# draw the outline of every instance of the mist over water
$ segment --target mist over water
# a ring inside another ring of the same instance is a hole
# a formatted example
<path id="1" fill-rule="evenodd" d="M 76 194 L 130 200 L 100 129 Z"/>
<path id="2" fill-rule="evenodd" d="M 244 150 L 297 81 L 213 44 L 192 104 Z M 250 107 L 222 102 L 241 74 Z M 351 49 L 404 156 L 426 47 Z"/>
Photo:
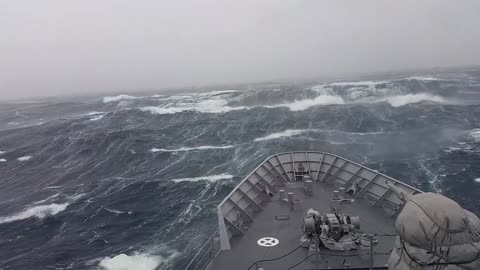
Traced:
<path id="1" fill-rule="evenodd" d="M 52 101 L 5 103 L 0 106 L 0 268 L 7 269 L 114 269 L 120 266 L 138 269 L 183 269 L 197 250 L 216 228 L 215 207 L 257 164 L 270 155 L 280 152 L 306 150 L 331 152 L 360 163 L 426 191 L 436 191 L 451 197 L 469 210 L 480 213 L 480 91 L 480 70 L 370 78 L 362 81 L 330 81 L 305 83 L 257 85 L 246 88 L 215 89 L 171 94 L 157 93 L 142 95 L 125 94 Z"/>

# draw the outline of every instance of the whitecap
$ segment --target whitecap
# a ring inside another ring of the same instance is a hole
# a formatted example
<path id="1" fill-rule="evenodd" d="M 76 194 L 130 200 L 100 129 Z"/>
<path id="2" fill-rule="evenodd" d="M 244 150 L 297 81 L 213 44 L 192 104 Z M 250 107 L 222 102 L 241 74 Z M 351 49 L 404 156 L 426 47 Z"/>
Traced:
<path id="1" fill-rule="evenodd" d="M 101 260 L 99 264 L 103 269 L 110 270 L 154 270 L 162 263 L 163 259 L 161 256 L 157 256 L 146 254 L 141 254 L 140 253 L 129 256 L 125 254 L 120 254 L 114 257 L 107 257 Z"/>
<path id="2" fill-rule="evenodd" d="M 351 82 L 334 82 L 327 85 L 331 86 L 374 86 L 376 85 L 389 83 L 391 81 L 355 81 Z"/>
<path id="3" fill-rule="evenodd" d="M 57 189 L 63 186 L 49 186 L 44 188 L 45 189 Z"/>
<path id="4" fill-rule="evenodd" d="M 480 183 L 480 178 L 475 178 L 474 181 L 478 183 Z"/>
<path id="5" fill-rule="evenodd" d="M 92 116 L 102 114 L 106 113 L 105 112 L 101 112 L 94 111 L 87 113 L 88 116 Z"/>
<path id="6" fill-rule="evenodd" d="M 442 80 L 431 76 L 412 76 L 404 79 L 406 80 L 410 80 L 425 81 L 437 81 Z"/>
<path id="7" fill-rule="evenodd" d="M 401 95 L 389 97 L 382 99 L 377 100 L 379 101 L 383 101 L 388 102 L 391 106 L 396 107 L 400 107 L 409 104 L 417 103 L 425 101 L 429 101 L 433 102 L 442 103 L 446 101 L 443 97 L 429 94 L 427 93 L 420 93 L 418 94 L 411 94 Z"/>
<path id="8" fill-rule="evenodd" d="M 6 162 L 7 160 L 3 158 L 1 160 L 0 158 L 0 162 Z"/>
<path id="9" fill-rule="evenodd" d="M 243 90 L 226 89 L 228 90 L 217 90 L 206 92 L 202 92 L 197 94 L 197 95 L 202 96 L 213 96 L 217 95 L 230 94 L 240 92 Z"/>
<path id="10" fill-rule="evenodd" d="M 126 213 L 115 209 L 105 208 L 103 208 L 107 211 L 115 214 L 121 214 Z"/>
<path id="11" fill-rule="evenodd" d="M 60 204 L 53 203 L 48 205 L 41 205 L 35 206 L 14 215 L 5 217 L 0 217 L 0 223 L 4 223 L 22 220 L 33 217 L 42 218 L 58 214 L 60 212 L 65 210 L 69 204 L 68 203 Z"/>
<path id="12" fill-rule="evenodd" d="M 27 161 L 31 159 L 33 157 L 31 156 L 25 156 L 17 158 L 18 161 Z"/>
<path id="13" fill-rule="evenodd" d="M 293 102 L 289 103 L 280 104 L 276 105 L 267 106 L 263 106 L 269 108 L 283 107 L 287 107 L 292 111 L 302 111 L 310 108 L 311 107 L 325 105 L 335 105 L 344 104 L 345 102 L 342 97 L 338 96 L 326 95 L 320 95 L 312 99 L 307 99 L 297 100 Z"/>
<path id="14" fill-rule="evenodd" d="M 0 150 L 0 155 L 4 154 L 5 153 L 7 152 L 3 151 Z"/>
<path id="15" fill-rule="evenodd" d="M 224 145 L 222 146 L 208 146 L 188 147 L 184 147 L 176 149 L 167 149 L 157 148 L 153 148 L 149 151 L 154 152 L 178 152 L 189 151 L 200 150 L 219 149 L 227 149 L 235 147 L 234 145 Z"/>
<path id="16" fill-rule="evenodd" d="M 212 100 L 206 100 L 194 103 L 182 103 L 175 106 L 168 106 L 164 107 L 160 106 L 152 106 L 144 107 L 140 108 L 141 111 L 145 111 L 154 114 L 173 114 L 188 111 L 196 111 L 204 113 L 224 113 L 232 111 L 249 109 L 249 107 L 241 106 L 235 107 L 227 106 L 228 101 L 220 99 L 214 99 Z"/>
<path id="17" fill-rule="evenodd" d="M 480 141 L 480 129 L 472 129 L 474 130 L 470 130 L 468 133 L 468 135 L 474 139 L 476 141 Z"/>
<path id="18" fill-rule="evenodd" d="M 105 115 L 97 115 L 89 119 L 91 121 L 97 121 L 103 118 Z"/>
<path id="19" fill-rule="evenodd" d="M 233 178 L 233 175 L 222 173 L 224 174 L 216 175 L 204 176 L 200 177 L 188 178 L 172 179 L 171 181 L 178 183 L 179 182 L 195 182 L 202 181 L 215 182 L 221 180 L 228 180 Z"/>
<path id="20" fill-rule="evenodd" d="M 257 138 L 253 141 L 261 141 L 277 139 L 285 137 L 290 137 L 295 136 L 306 132 L 310 132 L 313 130 L 309 129 L 289 129 L 284 131 L 273 133 L 263 137 Z"/>
<path id="21" fill-rule="evenodd" d="M 130 95 L 120 94 L 122 95 L 114 96 L 107 96 L 102 99 L 103 103 L 117 102 L 122 100 L 126 100 L 137 99 L 140 97 L 128 96 Z"/>

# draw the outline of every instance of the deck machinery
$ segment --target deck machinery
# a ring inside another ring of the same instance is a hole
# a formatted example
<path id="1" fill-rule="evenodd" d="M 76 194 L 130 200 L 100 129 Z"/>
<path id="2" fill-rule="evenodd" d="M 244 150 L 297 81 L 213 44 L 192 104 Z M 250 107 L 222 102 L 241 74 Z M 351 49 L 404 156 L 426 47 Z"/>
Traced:
<path id="1" fill-rule="evenodd" d="M 217 207 L 218 221 L 218 228 L 198 252 L 186 268 L 188 270 L 207 269 L 211 270 L 284 269 L 407 269 L 402 266 L 403 261 L 396 266 L 392 266 L 391 257 L 392 251 L 404 242 L 397 232 L 399 224 L 394 222 L 405 204 L 411 198 L 425 193 L 411 186 L 376 171 L 331 153 L 307 151 L 281 153 L 268 157 L 241 182 L 233 190 Z M 441 257 L 432 262 L 436 265 L 442 259 L 444 267 L 446 258 Z M 411 256 L 404 259 L 411 265 Z M 422 267 L 423 263 L 412 259 Z M 402 245 L 407 251 L 411 249 Z"/>

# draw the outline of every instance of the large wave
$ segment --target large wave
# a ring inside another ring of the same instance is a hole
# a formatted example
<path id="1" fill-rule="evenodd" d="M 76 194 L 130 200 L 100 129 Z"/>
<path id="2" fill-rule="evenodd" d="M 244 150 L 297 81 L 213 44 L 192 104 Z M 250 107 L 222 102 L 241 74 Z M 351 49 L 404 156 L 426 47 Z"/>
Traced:
<path id="1" fill-rule="evenodd" d="M 427 76 L 423 77 L 409 77 L 397 80 L 338 82 L 320 84 L 304 88 L 285 97 L 285 92 L 268 89 L 260 90 L 224 90 L 185 95 L 171 96 L 163 95 L 156 100 L 161 104 L 139 107 L 141 111 L 162 115 L 180 113 L 190 111 L 205 113 L 225 113 L 233 111 L 248 110 L 256 108 L 265 108 L 269 109 L 282 108 L 287 108 L 291 111 L 303 111 L 314 107 L 331 105 L 387 103 L 393 107 L 398 107 L 422 102 L 447 103 L 448 99 L 440 95 L 427 92 L 416 92 L 403 82 L 409 81 L 428 82 L 441 80 L 436 78 Z"/>

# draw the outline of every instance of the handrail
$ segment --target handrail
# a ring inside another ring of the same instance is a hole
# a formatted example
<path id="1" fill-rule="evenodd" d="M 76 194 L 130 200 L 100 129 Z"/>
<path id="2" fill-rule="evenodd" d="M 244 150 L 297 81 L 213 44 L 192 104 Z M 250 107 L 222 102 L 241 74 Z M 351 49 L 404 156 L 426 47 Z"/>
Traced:
<path id="1" fill-rule="evenodd" d="M 220 249 L 220 245 L 218 237 L 219 229 L 217 228 L 195 255 L 185 269 L 186 270 L 204 270 L 208 264 Z M 210 252 L 213 250 L 215 252 Z"/>

